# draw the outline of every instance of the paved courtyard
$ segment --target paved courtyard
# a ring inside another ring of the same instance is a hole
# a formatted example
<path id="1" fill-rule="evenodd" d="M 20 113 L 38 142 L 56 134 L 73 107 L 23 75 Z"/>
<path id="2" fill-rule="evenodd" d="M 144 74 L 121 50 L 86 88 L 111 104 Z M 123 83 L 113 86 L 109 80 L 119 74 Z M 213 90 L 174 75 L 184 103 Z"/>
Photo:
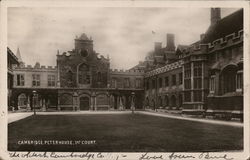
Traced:
<path id="1" fill-rule="evenodd" d="M 178 119 L 171 117 L 167 117 L 144 114 L 132 114 L 129 112 L 117 112 L 111 113 L 107 112 L 104 114 L 87 113 L 83 114 L 79 113 L 69 114 L 70 113 L 59 114 L 51 113 L 48 115 L 38 113 L 35 117 L 33 115 L 15 122 L 8 124 L 8 141 L 9 139 L 8 149 L 12 151 L 15 150 L 22 151 L 26 150 L 41 151 L 117 151 L 122 151 L 126 152 L 137 151 L 151 151 L 156 152 L 161 151 L 165 151 L 169 152 L 174 151 L 186 152 L 199 151 L 220 151 L 243 150 L 243 127 L 240 125 L 229 125 L 221 123 L 209 123 L 187 119 Z"/>

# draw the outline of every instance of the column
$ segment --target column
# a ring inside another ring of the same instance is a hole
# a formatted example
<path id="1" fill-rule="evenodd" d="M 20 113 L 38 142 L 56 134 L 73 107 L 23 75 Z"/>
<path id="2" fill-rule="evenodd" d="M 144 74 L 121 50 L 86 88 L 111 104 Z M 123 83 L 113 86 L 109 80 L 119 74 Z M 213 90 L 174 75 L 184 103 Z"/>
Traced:
<path id="1" fill-rule="evenodd" d="M 61 110 L 60 103 L 60 96 L 58 94 L 58 97 L 57 102 L 58 100 L 57 105 L 57 110 L 60 111 Z"/>
<path id="2" fill-rule="evenodd" d="M 46 111 L 45 98 L 42 98 L 42 111 Z"/>
<path id="3" fill-rule="evenodd" d="M 94 110 L 97 110 L 96 100 L 96 96 L 94 96 Z"/>
<path id="4" fill-rule="evenodd" d="M 27 101 L 27 106 L 26 110 L 29 111 L 31 111 L 30 102 L 30 96 L 28 94 Z"/>
<path id="5" fill-rule="evenodd" d="M 119 110 L 123 110 L 123 107 L 122 96 L 119 96 Z"/>

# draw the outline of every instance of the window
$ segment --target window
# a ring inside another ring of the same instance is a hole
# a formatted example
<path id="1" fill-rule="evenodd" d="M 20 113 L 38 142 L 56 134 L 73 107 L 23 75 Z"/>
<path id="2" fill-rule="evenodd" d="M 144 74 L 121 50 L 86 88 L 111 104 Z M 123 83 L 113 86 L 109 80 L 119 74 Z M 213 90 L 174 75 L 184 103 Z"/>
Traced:
<path id="1" fill-rule="evenodd" d="M 201 102 L 202 100 L 202 91 L 196 91 L 192 92 L 194 93 L 194 102 Z"/>
<path id="2" fill-rule="evenodd" d="M 240 90 L 242 90 L 243 86 L 243 72 L 242 71 L 238 71 L 236 76 L 237 78 L 236 84 L 237 82 L 236 86 L 237 88 L 235 89 Z"/>
<path id="3" fill-rule="evenodd" d="M 114 88 L 117 88 L 117 79 L 116 78 L 112 78 L 112 85 L 110 85 Z"/>
<path id="4" fill-rule="evenodd" d="M 40 75 L 38 74 L 33 74 L 32 77 L 33 81 L 32 82 L 32 86 L 40 86 Z"/>
<path id="5" fill-rule="evenodd" d="M 24 79 L 24 74 L 17 74 L 17 86 L 24 86 L 25 82 Z"/>
<path id="6" fill-rule="evenodd" d="M 130 83 L 129 78 L 125 78 L 125 87 L 128 88 L 130 87 Z"/>
<path id="7" fill-rule="evenodd" d="M 141 79 L 140 78 L 136 78 L 136 88 L 140 88 L 141 86 Z"/>
<path id="8" fill-rule="evenodd" d="M 165 77 L 165 86 L 168 87 L 169 85 L 169 78 L 167 77 Z"/>
<path id="9" fill-rule="evenodd" d="M 172 75 L 172 85 L 176 85 L 176 75 Z"/>
<path id="10" fill-rule="evenodd" d="M 101 82 L 101 72 L 98 72 L 97 75 L 97 81 L 100 82 Z"/>
<path id="11" fill-rule="evenodd" d="M 191 91 L 185 91 L 184 94 L 184 101 L 187 102 L 191 102 Z"/>
<path id="12" fill-rule="evenodd" d="M 81 64 L 79 67 L 78 72 L 78 82 L 81 84 L 90 84 L 90 70 L 89 66 L 85 64 Z M 101 74 L 100 77 L 101 79 Z"/>
<path id="13" fill-rule="evenodd" d="M 159 88 L 162 88 L 162 78 L 159 78 L 159 80 L 158 78 Z"/>
<path id="14" fill-rule="evenodd" d="M 55 75 L 48 75 L 48 86 L 55 86 Z"/>
<path id="15" fill-rule="evenodd" d="M 197 62 L 195 63 L 194 64 L 194 77 L 198 77 L 202 76 L 202 63 L 201 62 Z"/>
<path id="16" fill-rule="evenodd" d="M 215 75 L 212 75 L 210 79 L 210 83 L 209 87 L 210 89 L 210 93 L 214 93 L 215 89 Z"/>
<path id="17" fill-rule="evenodd" d="M 185 89 L 191 89 L 191 79 L 185 79 L 184 81 L 184 85 Z"/>
<path id="18" fill-rule="evenodd" d="M 155 89 L 156 85 L 155 87 L 156 83 L 155 85 L 155 80 L 153 78 L 152 83 L 152 89 Z"/>
<path id="19" fill-rule="evenodd" d="M 179 73 L 179 84 L 181 85 L 183 83 L 183 79 L 182 81 L 183 77 L 183 74 L 181 73 Z"/>
<path id="20" fill-rule="evenodd" d="M 202 88 L 202 63 L 201 62 L 198 62 L 194 63 L 194 87 L 195 89 L 199 89 Z"/>
<path id="21" fill-rule="evenodd" d="M 184 78 L 190 78 L 191 76 L 191 64 L 185 64 L 184 67 Z"/>

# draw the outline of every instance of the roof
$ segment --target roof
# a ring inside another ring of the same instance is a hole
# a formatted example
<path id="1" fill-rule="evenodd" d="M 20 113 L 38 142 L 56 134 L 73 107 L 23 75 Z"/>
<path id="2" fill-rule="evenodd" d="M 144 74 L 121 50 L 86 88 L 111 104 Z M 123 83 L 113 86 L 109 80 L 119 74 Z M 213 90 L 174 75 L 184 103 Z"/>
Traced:
<path id="1" fill-rule="evenodd" d="M 224 37 L 227 35 L 238 32 L 238 31 L 243 29 L 243 9 L 241 9 L 227 16 L 220 20 L 215 24 L 210 26 L 205 34 L 204 39 L 202 39 L 202 43 L 207 43 L 212 42 L 217 39 Z"/>
<path id="2" fill-rule="evenodd" d="M 182 52 L 187 49 L 188 49 L 189 46 L 187 45 L 178 45 L 177 48 L 177 50 L 180 50 Z"/>

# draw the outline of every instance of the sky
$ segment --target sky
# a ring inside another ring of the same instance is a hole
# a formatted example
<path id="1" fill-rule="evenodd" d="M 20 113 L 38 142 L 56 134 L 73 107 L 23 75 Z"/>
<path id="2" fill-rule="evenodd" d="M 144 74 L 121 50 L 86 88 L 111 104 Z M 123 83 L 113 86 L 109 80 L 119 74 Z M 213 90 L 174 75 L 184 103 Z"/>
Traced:
<path id="1" fill-rule="evenodd" d="M 210 9 L 208 8 L 128 8 L 109 8 L 105 7 L 101 8 L 80 7 L 76 8 L 42 8 L 36 7 L 32 8 L 18 7 L 10 7 L 8 10 L 8 45 L 15 54 L 18 46 L 19 47 L 22 58 L 26 65 L 33 65 L 39 61 L 41 65 L 50 66 L 56 66 L 57 49 L 60 53 L 74 49 L 74 38 L 84 33 L 92 37 L 94 44 L 94 50 L 105 57 L 109 56 L 111 68 L 122 69 L 128 69 L 136 65 L 139 61 L 143 61 L 148 52 L 154 49 L 154 42 L 161 42 L 164 48 L 166 45 L 166 33 L 173 33 L 175 36 L 175 45 L 188 45 L 200 39 L 200 34 L 205 33 L 210 24 Z M 222 18 L 237 10 L 236 8 L 221 9 Z"/>

